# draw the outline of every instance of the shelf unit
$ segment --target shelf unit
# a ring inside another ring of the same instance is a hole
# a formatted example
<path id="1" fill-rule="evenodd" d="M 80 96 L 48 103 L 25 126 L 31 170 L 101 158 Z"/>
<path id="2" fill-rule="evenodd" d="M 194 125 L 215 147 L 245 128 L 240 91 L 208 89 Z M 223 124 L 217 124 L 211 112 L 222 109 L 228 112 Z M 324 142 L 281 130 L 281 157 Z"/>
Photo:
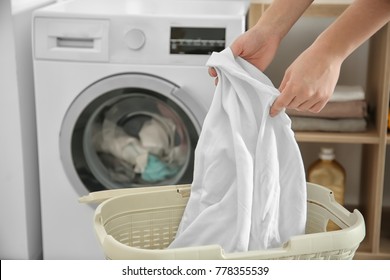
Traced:
<path id="1" fill-rule="evenodd" d="M 296 132 L 296 140 L 301 143 L 329 143 L 352 144 L 362 144 L 361 189 L 358 205 L 352 207 L 360 210 L 364 216 L 366 224 L 366 236 L 356 254 L 356 259 L 390 259 L 390 227 L 382 215 L 383 208 L 382 203 L 384 184 L 386 153 L 386 149 L 390 147 L 390 136 L 387 132 L 387 122 L 390 85 L 390 24 L 388 23 L 369 40 L 369 49 L 366 91 L 366 98 L 370 107 L 374 109 L 374 113 L 371 117 L 369 128 L 365 133 L 338 133 L 316 132 Z M 349 5 L 348 1 L 340 1 L 340 4 L 327 4 L 319 0 L 317 5 L 315 1 L 305 12 L 304 16 L 317 17 L 338 17 Z M 248 27 L 253 26 L 269 6 L 269 1 L 251 1 L 248 17 Z"/>

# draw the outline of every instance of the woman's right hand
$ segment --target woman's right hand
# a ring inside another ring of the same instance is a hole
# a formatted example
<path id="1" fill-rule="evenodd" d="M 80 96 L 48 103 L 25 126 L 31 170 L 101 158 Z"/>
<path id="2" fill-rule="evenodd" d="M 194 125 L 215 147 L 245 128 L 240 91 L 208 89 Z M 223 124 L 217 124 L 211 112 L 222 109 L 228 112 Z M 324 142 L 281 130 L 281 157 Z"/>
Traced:
<path id="1" fill-rule="evenodd" d="M 280 43 L 281 39 L 270 31 L 268 31 L 264 28 L 258 24 L 244 33 L 235 40 L 230 47 L 234 55 L 242 58 L 249 62 L 258 68 L 259 70 L 264 71 L 269 65 L 272 61 L 275 55 Z"/>
<path id="2" fill-rule="evenodd" d="M 249 62 L 262 71 L 266 69 L 272 61 L 280 44 L 281 38 L 273 34 L 272 35 L 272 31 L 268 32 L 265 27 L 264 29 L 258 24 L 253 27 L 241 35 L 232 43 L 230 47 L 234 56 L 236 57 L 238 56 L 244 59 Z M 210 76 L 215 77 L 215 82 L 217 85 L 218 79 L 217 74 L 214 68 L 209 68 L 209 72 Z"/>

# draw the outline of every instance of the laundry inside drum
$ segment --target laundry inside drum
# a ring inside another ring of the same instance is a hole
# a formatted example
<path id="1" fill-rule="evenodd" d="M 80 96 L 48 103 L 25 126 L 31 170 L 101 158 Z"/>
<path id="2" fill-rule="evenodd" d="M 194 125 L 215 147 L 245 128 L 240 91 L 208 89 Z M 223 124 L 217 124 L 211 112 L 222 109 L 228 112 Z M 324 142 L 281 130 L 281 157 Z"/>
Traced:
<path id="1" fill-rule="evenodd" d="M 82 138 L 82 148 L 84 156 L 84 175 L 88 178 L 88 185 L 94 185 L 92 190 L 150 186 L 155 185 L 166 185 L 182 183 L 190 183 L 192 177 L 193 157 L 197 136 L 184 112 L 178 107 L 173 104 L 150 94 L 134 93 L 123 95 L 117 95 L 102 102 L 87 119 Z"/>

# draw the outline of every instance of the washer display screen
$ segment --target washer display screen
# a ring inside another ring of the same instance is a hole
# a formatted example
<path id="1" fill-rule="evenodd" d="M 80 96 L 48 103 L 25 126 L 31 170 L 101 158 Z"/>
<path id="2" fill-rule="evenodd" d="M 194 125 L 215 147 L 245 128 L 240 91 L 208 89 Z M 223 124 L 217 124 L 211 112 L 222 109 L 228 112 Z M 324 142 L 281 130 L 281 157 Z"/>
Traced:
<path id="1" fill-rule="evenodd" d="M 209 28 L 187 27 L 171 27 L 170 46 L 170 54 L 197 54 L 206 55 L 210 54 L 215 51 L 216 52 L 222 51 L 225 47 L 226 35 L 225 36 L 226 31 L 225 28 Z"/>

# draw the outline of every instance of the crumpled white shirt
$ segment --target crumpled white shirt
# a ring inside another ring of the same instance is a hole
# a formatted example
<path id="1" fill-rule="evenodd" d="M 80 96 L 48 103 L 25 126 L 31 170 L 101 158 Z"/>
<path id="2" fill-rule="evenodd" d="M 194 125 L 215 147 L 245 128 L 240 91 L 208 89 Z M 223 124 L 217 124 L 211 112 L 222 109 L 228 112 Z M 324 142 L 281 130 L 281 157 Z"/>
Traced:
<path id="1" fill-rule="evenodd" d="M 268 115 L 270 107 L 279 93 L 268 78 L 254 66 L 241 58 L 235 58 L 229 48 L 219 53 L 213 53 L 206 64 L 216 69 L 219 80 L 211 106 L 204 122 L 195 153 L 194 179 L 191 188 L 191 194 L 175 239 L 168 248 L 172 248 L 218 244 L 227 252 L 241 252 L 279 247 L 294 235 L 304 234 L 306 219 L 306 185 L 304 168 L 300 152 L 292 131 L 290 118 L 283 112 L 272 118 Z"/>

